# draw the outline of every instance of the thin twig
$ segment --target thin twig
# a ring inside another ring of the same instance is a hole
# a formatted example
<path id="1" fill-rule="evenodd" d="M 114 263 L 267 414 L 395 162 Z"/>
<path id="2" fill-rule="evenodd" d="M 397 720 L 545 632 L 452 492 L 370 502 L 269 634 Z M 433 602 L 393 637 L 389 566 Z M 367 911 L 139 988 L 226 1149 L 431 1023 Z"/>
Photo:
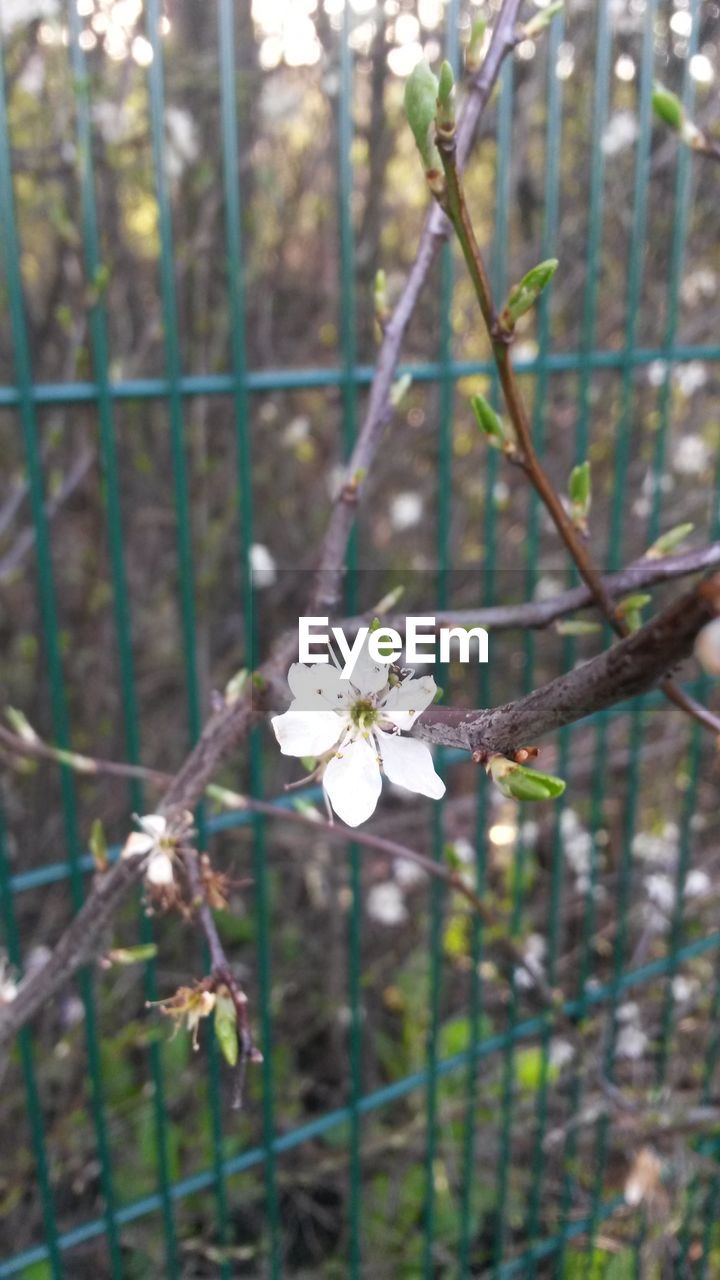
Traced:
<path id="1" fill-rule="evenodd" d="M 548 511 L 565 546 L 605 617 L 619 637 L 626 638 L 630 633 L 627 623 L 619 613 L 591 556 L 583 539 L 566 510 L 535 449 L 531 424 L 511 358 L 511 336 L 501 331 L 489 279 L 467 207 L 458 160 L 456 135 L 443 130 L 437 133 L 436 139 L 444 170 L 446 187 L 441 199 L 443 207 L 453 226 L 464 257 L 491 345 L 509 416 L 515 432 L 517 448 L 515 458 Z M 683 691 L 669 678 L 659 684 L 667 698 L 715 734 L 720 734 L 720 720 Z"/>

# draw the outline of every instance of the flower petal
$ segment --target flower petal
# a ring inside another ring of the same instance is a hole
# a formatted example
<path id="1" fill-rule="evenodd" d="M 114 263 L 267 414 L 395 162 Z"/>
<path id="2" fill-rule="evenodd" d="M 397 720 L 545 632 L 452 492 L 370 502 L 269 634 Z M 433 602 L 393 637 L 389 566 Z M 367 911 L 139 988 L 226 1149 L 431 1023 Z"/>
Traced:
<path id="1" fill-rule="evenodd" d="M 166 886 L 172 884 L 174 879 L 173 865 L 170 856 L 162 851 L 152 856 L 147 867 L 146 876 L 147 881 L 156 886 Z"/>
<path id="2" fill-rule="evenodd" d="M 390 662 L 376 662 L 370 655 L 367 644 L 365 644 L 355 663 L 350 680 L 355 689 L 362 694 L 370 695 L 378 693 L 384 689 L 388 682 L 390 667 Z"/>
<path id="3" fill-rule="evenodd" d="M 167 828 L 167 820 L 163 815 L 157 814 L 142 815 L 138 820 L 139 824 L 144 832 L 150 836 L 156 841 L 160 839 L 165 835 Z"/>
<path id="4" fill-rule="evenodd" d="M 408 790 L 422 794 L 434 799 L 439 799 L 445 794 L 445 784 L 435 771 L 431 753 L 427 745 L 419 740 L 377 730 L 377 735 L 382 759 L 383 771 L 391 782 Z"/>
<path id="5" fill-rule="evenodd" d="M 296 704 L 290 709 L 297 710 L 341 710 L 349 703 L 352 693 L 350 682 L 342 679 L 339 670 L 332 664 L 315 664 L 310 666 L 300 663 L 293 663 L 288 672 L 288 682 Z"/>
<path id="6" fill-rule="evenodd" d="M 337 743 L 345 727 L 344 720 L 334 712 L 319 710 L 295 710 L 297 699 L 290 710 L 281 715 L 273 717 L 271 722 L 282 754 L 299 757 L 320 755 L 329 750 Z"/>
<path id="7" fill-rule="evenodd" d="M 333 808 L 337 814 L 348 826 L 355 827 L 366 821 L 375 810 L 382 787 L 379 763 L 374 745 L 362 736 L 354 739 L 347 739 L 329 762 L 323 775 L 323 785 Z"/>
<path id="8" fill-rule="evenodd" d="M 410 677 L 391 689 L 381 706 L 382 715 L 403 730 L 408 731 L 418 717 L 433 701 L 437 692 L 437 687 L 433 677 L 428 674 L 419 678 Z"/>
<path id="9" fill-rule="evenodd" d="M 131 832 L 121 850 L 121 859 L 144 855 L 150 852 L 155 845 L 155 840 L 151 835 L 141 832 Z"/>

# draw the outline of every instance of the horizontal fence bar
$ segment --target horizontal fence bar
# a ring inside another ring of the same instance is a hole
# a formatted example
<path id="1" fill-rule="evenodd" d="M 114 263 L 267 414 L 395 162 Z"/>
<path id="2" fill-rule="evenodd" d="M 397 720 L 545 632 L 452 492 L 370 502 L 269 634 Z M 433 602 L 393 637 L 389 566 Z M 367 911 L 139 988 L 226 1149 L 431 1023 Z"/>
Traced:
<path id="1" fill-rule="evenodd" d="M 231 395 L 237 390 L 238 380 L 232 373 L 183 375 L 171 384 L 166 378 L 147 377 L 110 382 L 106 390 L 93 382 L 41 383 L 32 385 L 30 393 L 35 405 L 93 403 L 107 391 L 116 400 L 159 399 L 166 398 L 172 389 L 185 396 L 210 395 Z M 542 370 L 550 372 L 577 372 L 587 369 L 625 369 L 661 361 L 666 364 L 720 360 L 720 345 L 661 347 L 613 351 L 551 353 L 541 358 L 516 359 L 513 366 L 519 374 L 531 375 Z M 255 370 L 247 373 L 242 380 L 242 386 L 253 393 L 344 386 L 349 378 L 359 385 L 370 385 L 375 367 L 368 365 L 357 365 L 348 370 L 335 367 Z M 449 377 L 455 380 L 470 376 L 493 374 L 495 367 L 490 361 L 451 361 L 444 363 L 433 361 L 398 365 L 398 377 L 408 373 L 415 381 L 432 382 Z M 21 395 L 14 386 L 0 386 L 0 407 L 17 407 Z"/>
<path id="2" fill-rule="evenodd" d="M 14 874 L 9 881 L 10 891 L 15 894 L 64 880 L 70 875 L 70 864 L 64 860 Z M 206 829 L 209 835 L 251 824 L 255 818 L 251 811 L 239 809 L 219 814 L 207 820 Z M 269 802 L 279 809 L 292 808 L 299 796 L 305 801 L 319 800 L 322 795 L 322 789 L 316 786 L 290 796 L 284 794 L 274 798 Z M 589 726 L 626 715 L 628 703 L 621 703 L 588 717 L 582 722 L 583 726 Z M 468 761 L 467 752 L 448 749 L 443 756 L 444 764 L 451 765 Z M 647 710 L 664 704 L 664 696 L 658 692 L 645 696 L 644 705 Z M 95 872 L 95 866 L 91 853 L 86 853 L 79 861 L 79 868 L 86 873 Z M 115 861 L 119 855 L 120 846 L 109 847 L 108 856 L 109 861 Z M 693 693 L 701 688 L 701 680 L 683 686 L 687 692 Z"/>
<path id="3" fill-rule="evenodd" d="M 678 949 L 674 956 L 669 954 L 596 987 L 588 986 L 577 996 L 561 1005 L 554 1015 L 573 1018 L 585 1015 L 589 1008 L 617 998 L 622 992 L 663 977 L 671 969 L 675 975 L 682 964 L 720 948 L 720 930 Z M 548 1016 L 537 1015 L 514 1025 L 511 1030 L 499 1033 L 436 1063 L 435 1072 L 438 1077 L 451 1076 L 471 1061 L 489 1057 L 511 1045 L 540 1035 L 548 1024 Z M 273 1140 L 272 1149 L 277 1156 L 325 1134 L 350 1120 L 351 1108 L 347 1106 L 335 1109 Z M 363 1096 L 357 1104 L 360 1114 L 370 1114 L 427 1085 L 428 1070 L 421 1070 Z M 211 1167 L 176 1182 L 171 1186 L 171 1196 L 177 1201 L 211 1189 L 218 1174 Z M 120 1207 L 115 1212 L 116 1222 L 122 1226 L 161 1209 L 161 1197 L 157 1192 Z M 105 1220 L 96 1218 L 60 1235 L 58 1245 L 65 1251 L 104 1234 Z M 33 1247 L 0 1264 L 0 1279 L 16 1275 L 25 1268 L 48 1259 L 47 1246 Z M 257 1146 L 222 1163 L 222 1175 L 227 1178 L 263 1164 L 265 1148 Z M 532 1249 L 535 1257 L 545 1256 L 535 1251 L 559 1245 L 563 1239 L 584 1229 L 576 1222 L 551 1241 L 540 1242 Z M 525 1256 L 506 1263 L 500 1275 L 518 1274 L 513 1268 L 526 1261 Z M 610 1214 L 622 1203 L 617 1198 L 604 1207 Z"/>

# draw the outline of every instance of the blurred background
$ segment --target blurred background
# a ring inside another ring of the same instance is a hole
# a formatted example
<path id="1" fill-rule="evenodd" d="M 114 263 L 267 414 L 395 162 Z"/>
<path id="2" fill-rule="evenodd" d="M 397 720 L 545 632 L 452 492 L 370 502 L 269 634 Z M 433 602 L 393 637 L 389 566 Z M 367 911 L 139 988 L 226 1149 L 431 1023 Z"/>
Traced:
<path id="1" fill-rule="evenodd" d="M 717 932 L 720 860 L 716 765 L 710 745 L 675 711 L 650 698 L 567 731 L 545 745 L 540 764 L 569 779 L 563 802 L 526 811 L 490 792 L 466 759 L 442 758 L 449 793 L 441 806 L 387 788 L 372 829 L 464 866 L 524 949 L 577 1006 L 581 1026 L 542 1026 L 531 992 L 499 970 L 494 940 L 410 868 L 286 828 L 205 812 L 203 829 L 214 861 L 238 884 L 219 926 L 248 991 L 265 1067 L 252 1069 L 241 1114 L 208 1036 L 199 1055 L 144 1005 L 205 971 L 200 940 L 175 916 L 146 917 L 137 901 L 120 916 L 112 945 L 157 944 L 157 959 L 87 977 L 46 1010 L 19 1044 L 3 1082 L 1 1276 L 526 1276 L 712 1276 L 720 1271 Z M 429 198 L 402 109 L 405 78 L 420 57 L 461 59 L 473 23 L 500 7 L 439 0 L 174 0 L 2 0 L 3 104 L 0 120 L 0 626 L 2 703 L 20 708 L 44 737 L 101 756 L 174 771 L 209 713 L 212 692 L 253 659 L 253 594 L 260 653 L 300 604 L 350 443 L 362 417 L 375 354 L 373 277 L 384 268 L 392 305 L 414 258 Z M 651 117 L 652 80 L 671 86 L 704 127 L 716 122 L 720 6 L 710 0 L 570 0 L 547 34 L 521 43 L 480 125 L 467 176 L 468 199 L 498 295 L 545 256 L 561 260 L 552 289 L 515 344 L 535 429 L 558 489 L 576 461 L 592 460 L 592 552 L 609 569 L 636 559 L 662 531 L 687 520 L 697 547 L 720 534 L 717 172 Z M 497 394 L 470 286 L 453 252 L 434 269 L 409 328 L 402 365 L 412 376 L 376 465 L 352 550 L 365 606 L 411 573 L 428 610 L 553 595 L 573 581 L 554 532 L 515 472 L 489 453 L 469 410 L 470 393 Z M 148 790 L 4 763 L 0 837 L 5 946 L 13 972 L 39 964 L 88 889 L 90 825 L 99 817 L 114 848 L 155 798 Z M 445 700 L 482 706 L 516 696 L 598 650 L 605 637 L 562 638 L 553 632 L 492 638 L 487 672 L 446 672 Z M 275 797 L 297 774 L 263 726 L 219 781 Z M 649 1144 L 658 1162 L 637 1209 L 624 1205 L 625 1182 Z"/>

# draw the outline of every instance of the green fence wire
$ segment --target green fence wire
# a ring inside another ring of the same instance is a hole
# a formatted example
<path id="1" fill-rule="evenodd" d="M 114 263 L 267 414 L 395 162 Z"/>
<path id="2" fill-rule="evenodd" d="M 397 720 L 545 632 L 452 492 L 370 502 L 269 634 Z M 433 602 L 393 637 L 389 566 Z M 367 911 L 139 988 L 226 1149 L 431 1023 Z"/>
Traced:
<path id="1" fill-rule="evenodd" d="M 279 1134 L 276 1121 L 272 1042 L 271 903 L 263 822 L 242 813 L 205 820 L 199 815 L 204 837 L 249 824 L 253 832 L 260 1040 L 262 1044 L 262 1142 L 229 1158 L 224 1153 L 217 1061 L 211 1052 L 207 1071 L 213 1157 L 207 1169 L 178 1181 L 172 1178 L 167 1133 L 167 1088 L 159 1046 L 150 1047 L 157 1187 L 150 1195 L 119 1204 L 113 1185 L 113 1146 L 108 1130 L 94 989 L 88 973 L 81 975 L 91 1114 L 100 1171 L 102 1214 L 67 1230 L 59 1230 L 31 1030 L 19 1036 L 19 1052 L 44 1229 L 43 1242 L 0 1260 L 0 1277 L 23 1275 L 43 1263 L 54 1278 L 74 1274 L 73 1250 L 103 1236 L 107 1244 L 106 1274 L 121 1277 L 123 1230 L 154 1216 L 165 1243 L 165 1275 L 180 1276 L 177 1205 L 204 1190 L 214 1194 L 219 1246 L 231 1240 L 230 1203 L 243 1174 L 261 1167 L 264 1177 L 267 1275 L 283 1275 L 283 1226 L 278 1176 L 283 1155 L 322 1135 L 347 1133 L 350 1184 L 348 1275 L 364 1276 L 363 1127 L 368 1117 L 422 1090 L 426 1125 L 422 1276 L 436 1276 L 438 1088 L 448 1077 L 465 1080 L 457 1275 L 472 1275 L 473 1202 L 482 1140 L 477 1125 L 480 1064 L 491 1057 L 501 1059 L 500 1138 L 491 1252 L 493 1277 L 534 1276 L 548 1259 L 560 1276 L 571 1241 L 587 1238 L 588 1276 L 599 1227 L 619 1206 L 603 1190 L 610 1132 L 608 1119 L 597 1122 L 592 1202 L 587 1216 L 572 1217 L 576 1135 L 571 1127 L 566 1135 L 560 1227 L 553 1236 L 541 1238 L 552 1023 L 547 1018 L 522 1018 L 513 981 L 505 1029 L 488 1036 L 482 1033 L 482 928 L 472 925 L 469 1048 L 443 1059 L 439 1042 L 444 895 L 436 882 L 430 891 L 426 1067 L 382 1088 L 363 1092 L 361 865 L 357 849 L 349 849 L 347 1104 Z M 112 380 L 107 312 L 101 298 L 89 311 L 92 376 L 87 380 L 37 385 L 28 341 L 3 60 L 0 64 L 0 224 L 14 363 L 14 383 L 0 388 L 0 407 L 15 411 L 22 437 L 35 538 L 40 608 L 55 741 L 69 747 L 71 739 L 38 427 L 41 406 L 90 404 L 95 412 L 104 483 L 119 680 L 128 761 L 142 759 L 121 504 L 115 418 L 118 402 L 154 399 L 166 405 L 174 490 L 189 746 L 201 729 L 201 704 L 195 654 L 195 594 L 185 445 L 188 396 L 232 396 L 237 447 L 237 497 L 246 653 L 255 653 L 249 559 L 254 527 L 250 418 L 253 394 L 338 386 L 342 396 L 342 439 L 347 452 L 357 426 L 358 393 L 372 378 L 372 368 L 357 363 L 352 222 L 353 63 L 348 5 L 339 34 L 340 89 L 337 114 L 341 354 L 336 368 L 248 369 L 245 336 L 245 293 L 233 0 L 219 0 L 217 8 L 220 109 L 232 363 L 228 371 L 197 375 L 183 371 L 175 289 L 172 214 L 164 160 L 165 93 L 159 0 L 146 0 L 146 25 L 153 56 L 147 72 L 159 242 L 165 365 L 162 377 Z M 616 439 L 617 467 L 607 562 L 621 564 L 636 369 L 655 362 L 720 361 L 720 345 L 678 344 L 679 301 L 691 198 L 691 156 L 685 149 L 678 154 L 665 342 L 646 348 L 636 345 L 648 198 L 656 0 L 645 4 L 624 344 L 620 350 L 597 350 L 595 343 L 604 195 L 603 131 L 607 122 L 612 46 L 608 4 L 597 4 L 586 284 L 578 350 L 555 353 L 551 347 L 549 297 L 540 306 L 537 357 L 517 361 L 520 372 L 536 379 L 534 432 L 543 447 L 545 390 L 554 373 L 577 377 L 575 457 L 588 456 L 593 374 L 609 370 L 620 373 L 621 407 Z M 611 1082 L 618 1002 L 624 993 L 662 979 L 665 991 L 657 1083 L 663 1085 L 673 1031 L 673 978 L 684 964 L 720 948 L 720 932 L 687 941 L 683 927 L 682 892 L 690 862 L 694 803 L 700 774 L 701 736 L 689 730 L 688 785 L 682 809 L 676 904 L 670 924 L 667 955 L 636 968 L 628 966 L 625 932 L 645 717 L 658 700 L 649 696 L 631 712 L 631 758 L 617 899 L 618 926 L 610 981 L 589 985 L 598 864 L 594 854 L 584 906 L 577 986 L 563 1011 L 574 1018 L 606 1005 L 610 1014 L 604 1073 Z M 488 362 L 454 359 L 452 326 L 453 268 L 449 251 L 442 263 L 440 348 L 437 360 L 404 366 L 416 381 L 440 385 L 437 527 L 438 608 L 447 603 L 446 571 L 451 564 L 452 422 L 456 382 L 472 374 L 493 372 Z M 73 775 L 62 771 L 62 800 L 67 858 L 12 874 L 5 828 L 0 824 L 0 882 L 6 946 L 11 964 L 23 968 L 14 902 L 22 892 L 68 881 L 74 910 L 81 906 L 92 861 L 81 846 Z M 513 1168 L 515 1053 L 530 1040 L 541 1045 L 541 1063 L 522 1256 L 508 1256 L 507 1191 Z M 95 280 L 101 261 L 92 148 L 92 105 L 76 7 L 68 8 L 69 58 L 74 80 L 83 248 L 87 280 Z M 564 34 L 562 18 L 549 32 L 544 192 L 543 257 L 552 253 L 559 217 L 563 82 L 553 72 Z M 509 207 L 514 75 L 508 63 L 500 84 L 493 273 L 498 293 L 507 281 L 505 233 Z M 693 1205 L 704 1194 L 705 1229 L 698 1275 L 711 1275 L 712 1224 L 720 1205 L 720 1175 L 706 1191 L 693 1183 L 681 1234 L 681 1266 L 687 1254 Z M 559 805 L 551 849 L 547 968 L 551 983 L 557 958 L 563 863 Z M 601 829 L 607 797 L 603 773 L 609 727 L 622 710 L 595 717 L 591 830 Z M 652 472 L 659 479 L 665 466 L 671 409 L 668 378 L 660 390 Z M 492 454 L 487 477 L 485 595 L 492 600 L 495 554 L 492 500 L 498 461 Z M 529 503 L 525 581 L 528 597 L 535 589 L 540 512 Z M 518 933 L 523 914 L 526 852 L 520 845 L 511 886 L 511 928 Z M 446 54 L 457 64 L 458 4 L 446 6 Z M 252 738 L 247 785 L 262 793 L 262 744 Z M 489 814 L 485 789 L 479 790 L 476 812 L 479 854 L 485 849 Z M 648 541 L 660 530 L 662 490 L 656 483 L 648 519 Z M 705 1064 L 704 1089 L 709 1098 L 720 1049 L 716 1033 Z M 434 857 L 443 858 L 443 808 L 434 810 Z M 692 0 L 689 55 L 698 49 L 700 0 Z M 570 1081 L 571 1112 L 580 1110 L 584 1083 L 579 1068 Z M 524 686 L 534 686 L 534 640 L 526 638 Z M 560 768 L 568 762 L 572 732 L 560 735 Z M 158 997 L 153 963 L 146 970 L 146 996 Z M 129 809 L 143 812 L 141 789 L 130 788 Z M 478 856 L 476 888 L 483 893 L 487 867 Z M 687 70 L 682 94 L 689 108 L 694 96 Z M 460 757 L 448 751 L 439 766 L 448 772 Z M 153 928 L 141 913 L 140 936 L 149 941 Z M 720 537 L 719 502 L 715 501 L 712 534 Z M 575 646 L 565 641 L 563 663 L 572 665 Z M 221 1261 L 219 1275 L 232 1275 L 231 1264 Z"/>

